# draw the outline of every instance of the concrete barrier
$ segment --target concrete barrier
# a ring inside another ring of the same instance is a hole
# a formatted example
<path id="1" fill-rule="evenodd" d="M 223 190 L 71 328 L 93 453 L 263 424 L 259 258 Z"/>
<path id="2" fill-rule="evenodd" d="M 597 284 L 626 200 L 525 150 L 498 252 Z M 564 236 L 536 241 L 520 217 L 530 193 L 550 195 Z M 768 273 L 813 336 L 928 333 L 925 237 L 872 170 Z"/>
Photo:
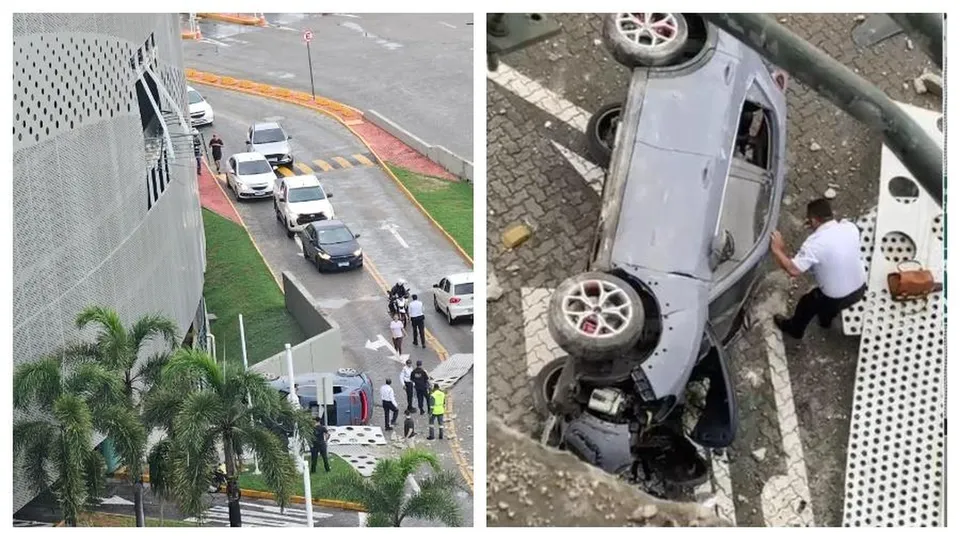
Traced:
<path id="1" fill-rule="evenodd" d="M 442 146 L 429 144 L 401 127 L 381 114 L 374 110 L 369 110 L 364 113 L 364 119 L 384 130 L 429 159 L 443 167 L 444 169 L 460 178 L 473 182 L 473 163 L 459 156 Z"/>
<path id="2" fill-rule="evenodd" d="M 306 373 L 331 373 L 344 366 L 341 332 L 335 321 L 323 315 L 312 296 L 305 290 L 297 279 L 284 271 L 282 279 L 286 307 L 308 337 L 306 340 L 292 347 L 294 370 L 295 374 Z M 287 376 L 285 350 L 250 367 L 253 371 L 264 374 Z"/>

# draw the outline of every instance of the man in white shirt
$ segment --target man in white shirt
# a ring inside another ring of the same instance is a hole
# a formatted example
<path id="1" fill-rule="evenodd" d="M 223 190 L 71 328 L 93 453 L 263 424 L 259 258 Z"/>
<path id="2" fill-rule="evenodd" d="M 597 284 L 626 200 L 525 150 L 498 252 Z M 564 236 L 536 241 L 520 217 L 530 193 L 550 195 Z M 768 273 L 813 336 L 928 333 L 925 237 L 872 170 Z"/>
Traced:
<path id="1" fill-rule="evenodd" d="M 405 412 L 409 413 L 414 410 L 412 406 L 414 387 L 413 383 L 411 379 L 411 374 L 413 370 L 411 360 L 407 359 L 400 375 L 402 384 L 403 384 L 407 400 L 407 407 Z"/>
<path id="2" fill-rule="evenodd" d="M 380 395 L 385 416 L 385 426 L 383 430 L 388 431 L 392 430 L 392 426 L 396 423 L 399 411 L 397 405 L 394 391 L 391 386 L 392 382 L 388 377 L 380 389 Z M 393 417 L 391 422 L 390 415 L 391 410 L 393 413 Z"/>
<path id="3" fill-rule="evenodd" d="M 424 310 L 422 301 L 418 300 L 418 295 L 414 294 L 408 307 L 413 329 L 413 345 L 418 346 L 418 334 L 419 336 L 419 343 L 426 349 L 424 322 Z"/>
<path id="4" fill-rule="evenodd" d="M 390 326 L 391 333 L 393 340 L 393 344 L 398 356 L 402 354 L 402 340 L 405 335 L 405 331 L 403 323 L 399 320 L 399 314 L 394 314 Z"/>
<path id="5" fill-rule="evenodd" d="M 818 286 L 803 296 L 797 303 L 793 316 L 789 318 L 777 314 L 773 321 L 783 333 L 797 339 L 801 339 L 809 322 L 816 316 L 822 328 L 829 328 L 837 315 L 860 300 L 866 291 L 866 274 L 860 256 L 860 232 L 856 225 L 846 220 L 836 221 L 828 200 L 821 198 L 810 202 L 807 207 L 807 225 L 814 231 L 804 242 L 797 254 L 792 259 L 787 253 L 785 245 L 779 231 L 772 233 L 770 248 L 777 265 L 792 277 L 797 277 L 811 269 Z"/>

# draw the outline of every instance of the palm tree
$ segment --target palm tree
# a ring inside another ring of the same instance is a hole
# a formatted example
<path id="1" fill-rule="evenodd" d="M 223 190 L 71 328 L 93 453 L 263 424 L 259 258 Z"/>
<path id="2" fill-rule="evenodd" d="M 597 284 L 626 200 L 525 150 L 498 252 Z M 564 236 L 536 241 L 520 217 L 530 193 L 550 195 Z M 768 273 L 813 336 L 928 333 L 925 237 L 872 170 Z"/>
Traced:
<path id="1" fill-rule="evenodd" d="M 287 432 L 299 431 L 305 441 L 313 441 L 311 413 L 294 406 L 269 385 L 262 375 L 246 371 L 234 364 L 222 369 L 207 353 L 192 349 L 181 349 L 175 352 L 162 373 L 159 383 L 144 401 L 144 415 L 149 425 L 165 428 L 168 436 L 160 453 L 166 456 L 166 471 L 160 465 L 161 456 L 152 456 L 150 469 L 169 477 L 150 480 L 167 485 L 182 513 L 202 519 L 212 470 L 220 463 L 218 448 L 222 447 L 227 474 L 227 492 L 231 526 L 241 526 L 238 458 L 242 447 L 250 448 L 257 455 L 265 484 L 274 492 L 278 504 L 285 506 L 299 479 L 297 463 L 272 427 L 279 425 Z"/>
<path id="2" fill-rule="evenodd" d="M 34 362 L 19 365 L 15 368 L 13 382 L 13 405 L 26 417 L 13 424 L 14 454 L 25 459 L 25 471 L 35 491 L 50 489 L 58 500 L 63 518 L 69 526 L 76 526 L 81 513 L 94 504 L 104 491 L 105 464 L 103 456 L 93 448 L 93 434 L 95 430 L 121 441 L 118 447 L 121 454 L 127 457 L 145 444 L 146 433 L 142 425 L 125 405 L 122 382 L 117 375 L 93 360 L 82 347 L 69 347 Z"/>
<path id="3" fill-rule="evenodd" d="M 459 478 L 456 474 L 442 469 L 436 456 L 426 451 L 415 449 L 408 449 L 397 458 L 379 460 L 370 478 L 365 478 L 352 469 L 339 472 L 321 487 L 319 496 L 356 502 L 364 506 L 368 512 L 367 527 L 400 527 L 404 518 L 411 517 L 440 522 L 448 526 L 457 527 L 463 525 L 459 506 L 455 498 L 455 491 L 462 488 Z M 419 483 L 419 490 L 409 496 L 405 495 L 408 477 L 425 464 L 433 470 L 431 476 Z"/>
<path id="4" fill-rule="evenodd" d="M 87 347 L 106 368 L 117 371 L 123 378 L 124 392 L 129 407 L 134 414 L 139 415 L 142 397 L 153 384 L 170 356 L 165 352 L 153 355 L 144 362 L 139 361 L 142 348 L 153 339 L 161 339 L 172 348 L 177 346 L 178 336 L 176 322 L 160 315 L 145 315 L 128 328 L 124 327 L 117 312 L 109 308 L 98 306 L 91 306 L 82 311 L 76 318 L 75 322 L 78 329 L 82 330 L 92 323 L 99 327 L 95 342 Z M 143 465 L 145 448 L 141 447 L 138 452 L 132 448 L 122 455 L 122 461 L 133 484 L 136 527 L 145 527 L 143 501 Z M 129 441 L 113 441 L 120 445 L 130 447 Z"/>

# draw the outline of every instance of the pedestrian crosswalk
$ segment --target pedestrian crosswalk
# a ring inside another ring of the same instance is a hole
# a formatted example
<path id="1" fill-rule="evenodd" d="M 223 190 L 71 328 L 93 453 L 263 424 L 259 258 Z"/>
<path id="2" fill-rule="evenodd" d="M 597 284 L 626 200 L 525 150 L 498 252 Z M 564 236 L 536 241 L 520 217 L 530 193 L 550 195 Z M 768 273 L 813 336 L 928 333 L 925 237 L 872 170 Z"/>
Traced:
<path id="1" fill-rule="evenodd" d="M 247 527 L 307 527 L 306 510 L 287 507 L 281 514 L 281 509 L 277 506 L 245 501 L 240 501 L 242 526 Z M 213 526 L 229 526 L 229 510 L 226 504 L 212 507 L 204 513 L 203 524 Z M 333 514 L 318 512 L 315 507 L 313 514 L 314 526 L 323 526 L 322 520 L 333 517 Z M 197 518 L 188 518 L 184 521 L 197 522 Z"/>
<path id="2" fill-rule="evenodd" d="M 296 162 L 289 166 L 282 166 L 277 168 L 278 173 L 283 176 L 290 176 L 316 174 L 334 171 L 338 170 L 376 166 L 376 159 L 374 155 L 370 153 L 363 153 L 361 154 L 353 154 L 345 156 L 334 156 L 321 159 L 314 159 L 308 162 Z"/>
<path id="3" fill-rule="evenodd" d="M 14 519 L 13 524 L 14 527 L 54 527 L 54 524 L 52 523 L 41 522 L 28 520 Z"/>

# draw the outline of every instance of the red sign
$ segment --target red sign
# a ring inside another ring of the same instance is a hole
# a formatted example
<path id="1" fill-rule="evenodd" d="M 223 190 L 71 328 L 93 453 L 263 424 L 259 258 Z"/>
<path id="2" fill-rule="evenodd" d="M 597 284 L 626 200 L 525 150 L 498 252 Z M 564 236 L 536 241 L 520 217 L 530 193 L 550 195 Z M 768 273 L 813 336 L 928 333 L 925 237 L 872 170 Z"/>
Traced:
<path id="1" fill-rule="evenodd" d="M 313 38 L 313 32 L 309 30 L 305 30 L 303 33 L 302 37 L 304 42 L 307 43 L 311 42 Z"/>

